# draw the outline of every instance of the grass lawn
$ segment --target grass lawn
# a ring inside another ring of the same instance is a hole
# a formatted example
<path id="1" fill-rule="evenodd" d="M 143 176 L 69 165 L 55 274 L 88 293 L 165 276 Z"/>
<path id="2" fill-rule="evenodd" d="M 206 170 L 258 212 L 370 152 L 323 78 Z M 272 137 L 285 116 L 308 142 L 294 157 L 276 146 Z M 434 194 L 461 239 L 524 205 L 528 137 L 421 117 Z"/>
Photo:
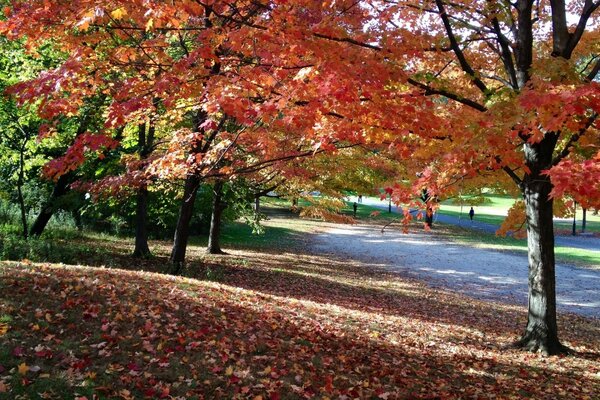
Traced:
<path id="1" fill-rule="evenodd" d="M 201 246 L 190 245 L 190 261 L 184 278 L 159 274 L 168 255 L 169 243 L 152 242 L 155 258 L 139 261 L 125 255 L 129 245 L 123 241 L 98 238 L 95 244 L 112 260 L 112 268 L 17 262 L 0 262 L 0 399 L 34 398 L 81 399 L 214 399 L 324 399 L 353 398 L 375 399 L 422 398 L 594 398 L 600 391 L 600 321 L 564 314 L 559 321 L 562 340 L 577 352 L 576 356 L 547 358 L 506 348 L 526 325 L 525 308 L 481 301 L 436 289 L 379 268 L 349 260 L 314 255 L 304 249 L 309 233 L 322 226 L 307 220 L 274 218 L 267 222 L 272 231 L 264 242 L 240 240 L 241 232 L 229 232 L 228 256 L 205 256 Z"/>
<path id="2" fill-rule="evenodd" d="M 492 224 L 500 225 L 503 221 L 509 209 L 515 201 L 513 197 L 496 195 L 485 195 L 485 201 L 481 204 L 474 204 L 475 216 L 476 220 Z M 461 216 L 465 219 L 469 219 L 468 214 L 471 204 L 466 199 L 461 212 L 461 206 L 451 199 L 450 201 L 443 202 L 439 211 L 441 214 L 450 215 L 457 217 Z M 593 213 L 588 211 L 586 215 L 586 232 L 591 232 L 600 233 L 600 215 L 593 216 Z M 563 219 L 559 220 L 555 220 L 555 229 L 570 232 L 572 229 L 572 219 Z M 577 232 L 581 231 L 583 214 L 581 208 L 578 206 L 576 219 Z"/>

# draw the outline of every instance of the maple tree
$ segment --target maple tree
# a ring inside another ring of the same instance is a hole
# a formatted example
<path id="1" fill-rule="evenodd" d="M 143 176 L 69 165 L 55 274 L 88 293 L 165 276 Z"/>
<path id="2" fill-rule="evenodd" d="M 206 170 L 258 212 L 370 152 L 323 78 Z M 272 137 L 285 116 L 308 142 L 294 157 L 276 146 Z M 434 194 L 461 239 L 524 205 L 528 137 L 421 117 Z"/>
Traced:
<path id="1" fill-rule="evenodd" d="M 443 196 L 456 191 L 459 183 L 483 176 L 487 182 L 506 183 L 509 177 L 522 193 L 527 221 L 529 265 L 529 315 L 526 329 L 518 345 L 530 350 L 553 354 L 566 351 L 559 341 L 556 318 L 554 257 L 553 198 L 566 193 L 590 204 L 598 204 L 596 171 L 599 138 L 598 121 L 600 86 L 594 81 L 600 67 L 598 56 L 598 2 L 530 1 L 465 1 L 451 2 L 436 0 L 417 2 L 395 1 L 380 3 L 376 6 L 389 37 L 379 51 L 392 51 L 411 35 L 430 51 L 421 51 L 405 68 L 404 90 L 415 88 L 425 95 L 436 99 L 431 106 L 434 113 L 443 117 L 444 124 L 425 134 L 415 131 L 409 140 L 414 151 L 409 161 L 420 174 L 407 191 L 398 185 L 395 192 L 397 201 L 408 200 L 407 195 L 427 189 L 432 196 Z"/>

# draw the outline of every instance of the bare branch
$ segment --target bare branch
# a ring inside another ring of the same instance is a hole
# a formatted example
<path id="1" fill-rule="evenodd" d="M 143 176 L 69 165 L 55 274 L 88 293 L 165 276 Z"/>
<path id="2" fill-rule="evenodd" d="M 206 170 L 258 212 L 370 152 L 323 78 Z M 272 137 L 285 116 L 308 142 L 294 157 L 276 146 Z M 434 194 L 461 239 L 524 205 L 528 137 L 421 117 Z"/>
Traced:
<path id="1" fill-rule="evenodd" d="M 453 93 L 447 91 L 442 89 L 438 89 L 434 88 L 410 78 L 409 78 L 407 82 L 425 91 L 425 95 L 432 95 L 434 94 L 441 95 L 477 110 L 485 113 L 488 109 L 483 105 L 474 101 Z"/>
<path id="2" fill-rule="evenodd" d="M 444 25 L 451 46 L 458 60 L 463 71 L 472 78 L 473 83 L 485 94 L 488 95 L 488 88 L 484 83 L 477 75 L 467 60 L 458 43 L 452 29 L 448 15 L 446 12 L 443 2 L 440 0 L 436 0 L 436 4 L 439 10 L 439 14 Z"/>

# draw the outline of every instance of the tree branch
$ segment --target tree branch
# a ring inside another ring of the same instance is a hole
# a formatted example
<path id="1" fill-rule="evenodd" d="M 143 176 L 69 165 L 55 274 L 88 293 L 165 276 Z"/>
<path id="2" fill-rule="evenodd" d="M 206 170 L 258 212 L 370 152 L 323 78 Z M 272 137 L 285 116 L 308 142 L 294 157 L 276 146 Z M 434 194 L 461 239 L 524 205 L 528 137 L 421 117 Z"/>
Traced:
<path id="1" fill-rule="evenodd" d="M 600 71 L 600 57 L 596 62 L 590 73 L 587 74 L 585 78 L 586 81 L 591 82 L 594 80 Z"/>
<path id="2" fill-rule="evenodd" d="M 467 60 L 458 43 L 452 29 L 448 15 L 446 12 L 443 2 L 440 0 L 436 0 L 436 4 L 438 8 L 440 16 L 444 25 L 451 46 L 460 64 L 462 70 L 471 77 L 474 84 L 486 95 L 488 94 L 488 88 L 484 83 L 477 75 Z"/>
<path id="3" fill-rule="evenodd" d="M 577 133 L 573 134 L 564 147 L 562 151 L 559 152 L 552 162 L 552 166 L 556 165 L 566 157 L 570 154 L 571 150 L 570 151 L 571 146 L 579 140 L 586 132 L 592 125 L 598 117 L 598 113 L 594 112 L 587 120 L 585 124 Z"/>
<path id="4" fill-rule="evenodd" d="M 474 101 L 461 96 L 454 93 L 449 92 L 445 90 L 433 88 L 427 85 L 417 81 L 409 77 L 408 82 L 413 85 L 425 91 L 425 95 L 429 95 L 436 94 L 441 95 L 477 110 L 482 112 L 486 112 L 488 110 L 485 106 Z"/>

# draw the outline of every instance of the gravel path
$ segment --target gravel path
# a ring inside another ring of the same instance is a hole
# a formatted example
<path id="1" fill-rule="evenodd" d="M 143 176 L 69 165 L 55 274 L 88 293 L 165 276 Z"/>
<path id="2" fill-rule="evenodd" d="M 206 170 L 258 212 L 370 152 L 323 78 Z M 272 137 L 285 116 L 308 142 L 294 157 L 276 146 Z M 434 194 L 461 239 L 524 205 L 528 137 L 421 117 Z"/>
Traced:
<path id="1" fill-rule="evenodd" d="M 523 305 L 527 305 L 527 259 L 525 255 L 510 254 L 475 248 L 437 239 L 426 233 L 405 234 L 399 231 L 387 230 L 383 235 L 379 228 L 371 226 L 345 226 L 328 229 L 325 233 L 318 234 L 313 244 L 314 250 L 320 253 L 329 253 L 339 257 L 345 257 L 383 266 L 423 280 L 433 287 L 448 288 L 477 298 Z M 572 312 L 587 316 L 600 318 L 600 272 L 563 265 L 557 265 L 556 269 L 558 310 Z"/>

